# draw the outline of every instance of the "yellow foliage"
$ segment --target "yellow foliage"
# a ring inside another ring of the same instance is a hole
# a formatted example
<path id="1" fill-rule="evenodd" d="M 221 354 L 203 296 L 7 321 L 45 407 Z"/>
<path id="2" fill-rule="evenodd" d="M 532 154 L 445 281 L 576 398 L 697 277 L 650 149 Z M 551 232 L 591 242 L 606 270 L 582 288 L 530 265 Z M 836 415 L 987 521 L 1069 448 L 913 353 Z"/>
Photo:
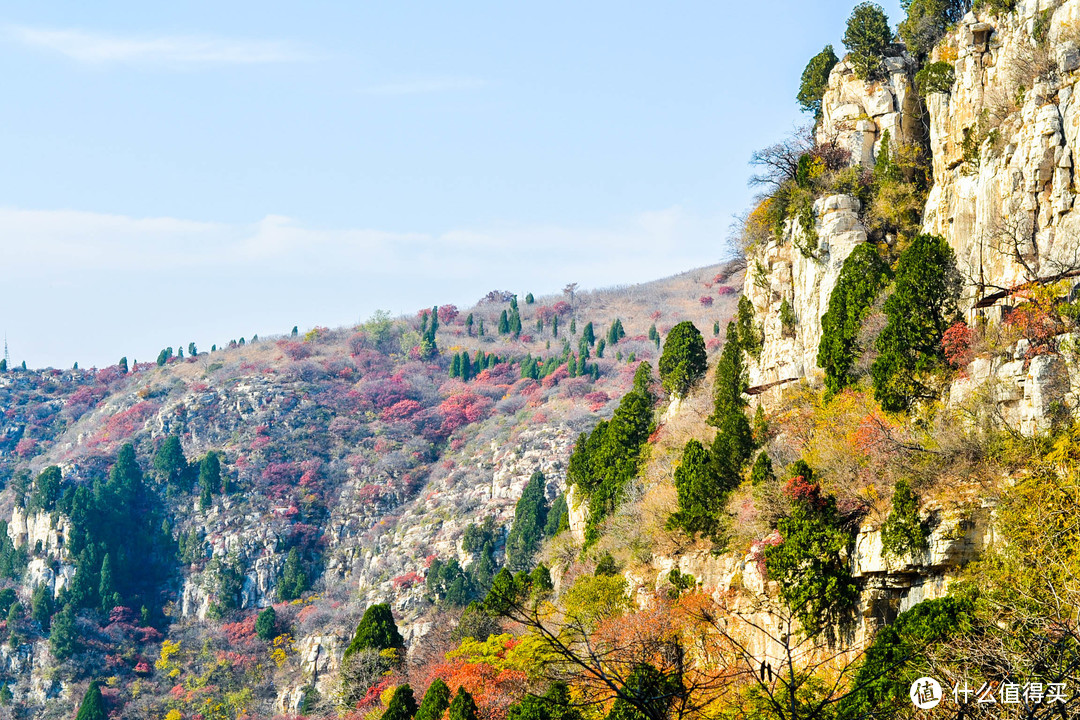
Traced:
<path id="1" fill-rule="evenodd" d="M 285 633 L 274 638 L 271 644 L 270 655 L 271 658 L 279 668 L 283 667 L 293 649 L 293 639 L 291 634 Z"/>
<path id="2" fill-rule="evenodd" d="M 165 715 L 164 720 L 183 720 L 183 716 L 179 710 L 174 708 L 172 709 Z"/>
<path id="3" fill-rule="evenodd" d="M 388 707 L 391 700 L 393 696 L 397 689 L 397 686 L 388 686 L 380 695 L 380 701 L 383 706 Z"/>

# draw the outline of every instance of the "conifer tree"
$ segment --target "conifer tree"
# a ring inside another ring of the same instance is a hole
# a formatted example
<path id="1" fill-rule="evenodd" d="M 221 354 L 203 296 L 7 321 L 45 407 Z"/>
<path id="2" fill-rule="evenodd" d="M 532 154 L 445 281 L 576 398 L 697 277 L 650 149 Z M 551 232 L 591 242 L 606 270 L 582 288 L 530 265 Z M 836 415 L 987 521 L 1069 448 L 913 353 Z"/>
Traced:
<path id="1" fill-rule="evenodd" d="M 558 337 L 559 320 L 557 315 L 552 318 L 552 336 L 556 338 Z"/>
<path id="2" fill-rule="evenodd" d="M 389 604 L 374 604 L 367 608 L 345 653 L 346 658 L 358 651 L 368 649 L 382 650 L 393 649 L 400 652 L 404 650 L 404 643 L 393 617 Z"/>
<path id="3" fill-rule="evenodd" d="M 108 720 L 102 695 L 97 680 L 91 682 L 84 695 L 79 707 L 75 720 Z"/>
<path id="4" fill-rule="evenodd" d="M 663 388 L 677 398 L 683 398 L 704 376 L 707 368 L 706 351 L 704 341 L 696 326 L 691 321 L 684 321 L 677 324 L 668 334 L 658 366 Z"/>
<path id="5" fill-rule="evenodd" d="M 208 496 L 215 492 L 220 492 L 222 487 L 222 479 L 219 456 L 217 452 L 213 451 L 209 451 L 203 458 L 200 463 L 199 470 L 199 486 L 202 494 Z"/>
<path id="6" fill-rule="evenodd" d="M 521 335 L 522 326 L 519 311 L 515 305 L 509 317 L 509 327 L 511 335 L 516 338 Z"/>
<path id="7" fill-rule="evenodd" d="M 412 720 L 417 712 L 417 707 L 412 689 L 409 684 L 405 683 L 396 688 L 387 706 L 387 709 L 382 716 L 381 720 Z"/>
<path id="8" fill-rule="evenodd" d="M 118 367 L 121 373 L 126 375 L 129 371 L 128 364 L 126 356 L 125 357 L 121 357 L 119 362 Z M 4 370 L 6 370 L 6 366 L 5 364 Z"/>
<path id="9" fill-rule="evenodd" d="M 170 435 L 165 438 L 154 457 L 154 467 L 163 482 L 169 485 L 184 489 L 190 489 L 189 477 L 190 473 L 190 468 L 182 449 L 180 438 L 176 435 Z"/>
<path id="10" fill-rule="evenodd" d="M 460 362 L 461 376 L 464 381 L 468 381 L 475 376 L 475 372 L 472 366 L 467 352 L 463 351 L 460 357 L 461 358 Z"/>
<path id="11" fill-rule="evenodd" d="M 883 61 L 884 55 L 892 40 L 892 33 L 887 16 L 881 7 L 871 2 L 863 2 L 855 7 L 848 20 L 843 42 L 849 52 L 848 59 L 857 77 L 863 80 L 877 79 L 883 75 L 884 66 Z"/>
<path id="12" fill-rule="evenodd" d="M 452 359 L 450 370 L 450 377 L 453 378 L 461 377 L 461 357 L 459 354 L 455 354 Z"/>
<path id="13" fill-rule="evenodd" d="M 72 656 L 79 647 L 79 635 L 76 629 L 74 610 L 71 603 L 67 603 L 53 618 L 49 639 L 51 654 L 58 660 L 64 660 Z"/>
<path id="14" fill-rule="evenodd" d="M 593 324 L 592 322 L 588 322 L 585 326 L 582 333 L 582 339 L 591 346 L 596 343 L 596 339 Z"/>
<path id="15" fill-rule="evenodd" d="M 294 547 L 290 549 L 284 564 L 278 587 L 278 598 L 283 601 L 290 601 L 299 598 L 308 587 L 308 578 L 301 562 L 298 550 Z"/>
<path id="16" fill-rule="evenodd" d="M 813 113 L 816 119 L 822 114 L 821 105 L 824 93 L 828 85 L 829 74 L 838 61 L 832 46 L 828 45 L 809 61 L 802 74 L 800 89 L 797 95 L 797 99 L 803 111 Z"/>
<path id="17" fill-rule="evenodd" d="M 699 534 L 715 538 L 719 527 L 719 522 L 729 488 L 722 488 L 715 473 L 715 468 L 708 451 L 698 440 L 692 438 L 685 445 L 680 463 L 674 474 L 679 503 L 679 510 L 671 516 L 668 523 L 670 527 L 680 527 L 692 536 Z"/>
<path id="18" fill-rule="evenodd" d="M 484 321 L 482 318 L 479 321 L 478 334 L 479 338 L 485 336 Z"/>
<path id="19" fill-rule="evenodd" d="M 99 575 L 99 585 L 98 596 L 101 602 L 101 609 L 106 612 L 112 607 L 112 599 L 114 592 L 114 586 L 112 570 L 112 565 L 109 553 L 106 553 L 103 558 Z"/>
<path id="20" fill-rule="evenodd" d="M 478 708 L 471 694 L 463 687 L 459 688 L 449 707 L 448 714 L 448 720 L 480 720 Z"/>
<path id="21" fill-rule="evenodd" d="M 467 336 L 472 336 L 473 329 L 474 323 L 474 318 L 473 313 L 469 313 L 465 321 Z"/>
<path id="22" fill-rule="evenodd" d="M 450 704 L 451 691 L 442 679 L 436 677 L 429 686 L 415 715 L 415 720 L 440 720 Z"/>
<path id="23" fill-rule="evenodd" d="M 271 605 L 260 612 L 256 619 L 255 629 L 257 637 L 262 640 L 268 642 L 274 638 L 276 634 L 277 621 L 275 608 Z"/>
<path id="24" fill-rule="evenodd" d="M 509 333 L 510 327 L 507 313 L 505 309 L 500 313 L 497 330 L 500 335 L 505 335 Z"/>
<path id="25" fill-rule="evenodd" d="M 38 623 L 44 632 L 48 632 L 50 627 L 50 621 L 53 609 L 52 594 L 47 585 L 43 583 L 36 586 L 33 591 L 31 599 L 31 619 Z"/>
<path id="26" fill-rule="evenodd" d="M 570 327 L 570 334 L 575 336 L 576 332 L 576 320 L 575 318 L 571 318 Z"/>
<path id="27" fill-rule="evenodd" d="M 516 506 L 514 522 L 506 541 L 507 566 L 514 572 L 530 569 L 533 556 L 539 548 L 547 521 L 548 507 L 546 496 L 546 479 L 542 472 L 537 469 L 530 478 Z"/>

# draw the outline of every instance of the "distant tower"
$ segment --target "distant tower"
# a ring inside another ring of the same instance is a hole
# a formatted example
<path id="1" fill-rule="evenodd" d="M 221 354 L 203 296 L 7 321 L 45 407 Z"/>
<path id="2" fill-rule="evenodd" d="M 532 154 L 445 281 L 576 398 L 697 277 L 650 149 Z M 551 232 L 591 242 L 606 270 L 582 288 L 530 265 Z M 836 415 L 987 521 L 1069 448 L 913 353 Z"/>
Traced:
<path id="1" fill-rule="evenodd" d="M 4 359 L 6 364 L 10 366 L 10 360 L 6 333 L 5 331 L 4 342 Z"/>

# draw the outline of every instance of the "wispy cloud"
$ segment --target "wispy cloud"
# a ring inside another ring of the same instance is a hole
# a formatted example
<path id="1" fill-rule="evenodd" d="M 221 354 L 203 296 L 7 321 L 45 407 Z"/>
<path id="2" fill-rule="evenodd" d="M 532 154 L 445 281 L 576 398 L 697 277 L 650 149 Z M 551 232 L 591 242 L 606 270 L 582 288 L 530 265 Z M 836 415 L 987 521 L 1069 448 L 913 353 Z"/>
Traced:
<path id="1" fill-rule="evenodd" d="M 80 63 L 101 65 L 110 64 L 153 64 L 179 66 L 237 64 L 257 64 L 290 62 L 313 59 L 313 55 L 293 43 L 282 41 L 237 39 L 195 35 L 153 36 L 124 36 L 99 33 L 76 29 L 56 29 L 10 26 L 7 35 L 27 46 L 56 52 Z"/>
<path id="2" fill-rule="evenodd" d="M 362 94 L 392 96 L 436 93 L 478 89 L 486 86 L 487 82 L 481 78 L 469 77 L 442 77 L 434 78 L 417 79 L 399 82 L 373 85 L 361 89 Z"/>

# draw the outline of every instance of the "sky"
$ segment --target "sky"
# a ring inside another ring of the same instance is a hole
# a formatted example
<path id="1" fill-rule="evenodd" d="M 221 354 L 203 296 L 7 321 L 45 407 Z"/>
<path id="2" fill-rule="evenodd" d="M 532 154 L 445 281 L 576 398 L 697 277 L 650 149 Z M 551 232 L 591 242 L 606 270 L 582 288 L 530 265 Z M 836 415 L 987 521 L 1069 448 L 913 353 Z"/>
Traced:
<path id="1" fill-rule="evenodd" d="M 752 199 L 747 161 L 754 150 L 777 141 L 806 121 L 794 99 L 805 62 L 828 43 L 838 48 L 853 2 L 433 2 L 23 2 L 0 3 L 0 63 L 6 68 L 0 126 L 0 330 L 6 334 L 12 360 L 34 367 L 107 366 L 120 357 L 151 361 L 164 346 L 199 346 L 314 327 L 352 325 L 382 308 L 399 315 L 437 304 L 470 305 L 493 288 L 549 295 L 571 281 L 587 288 L 647 281 L 723 260 L 731 221 Z M 894 24 L 902 16 L 896 1 L 882 4 Z"/>

